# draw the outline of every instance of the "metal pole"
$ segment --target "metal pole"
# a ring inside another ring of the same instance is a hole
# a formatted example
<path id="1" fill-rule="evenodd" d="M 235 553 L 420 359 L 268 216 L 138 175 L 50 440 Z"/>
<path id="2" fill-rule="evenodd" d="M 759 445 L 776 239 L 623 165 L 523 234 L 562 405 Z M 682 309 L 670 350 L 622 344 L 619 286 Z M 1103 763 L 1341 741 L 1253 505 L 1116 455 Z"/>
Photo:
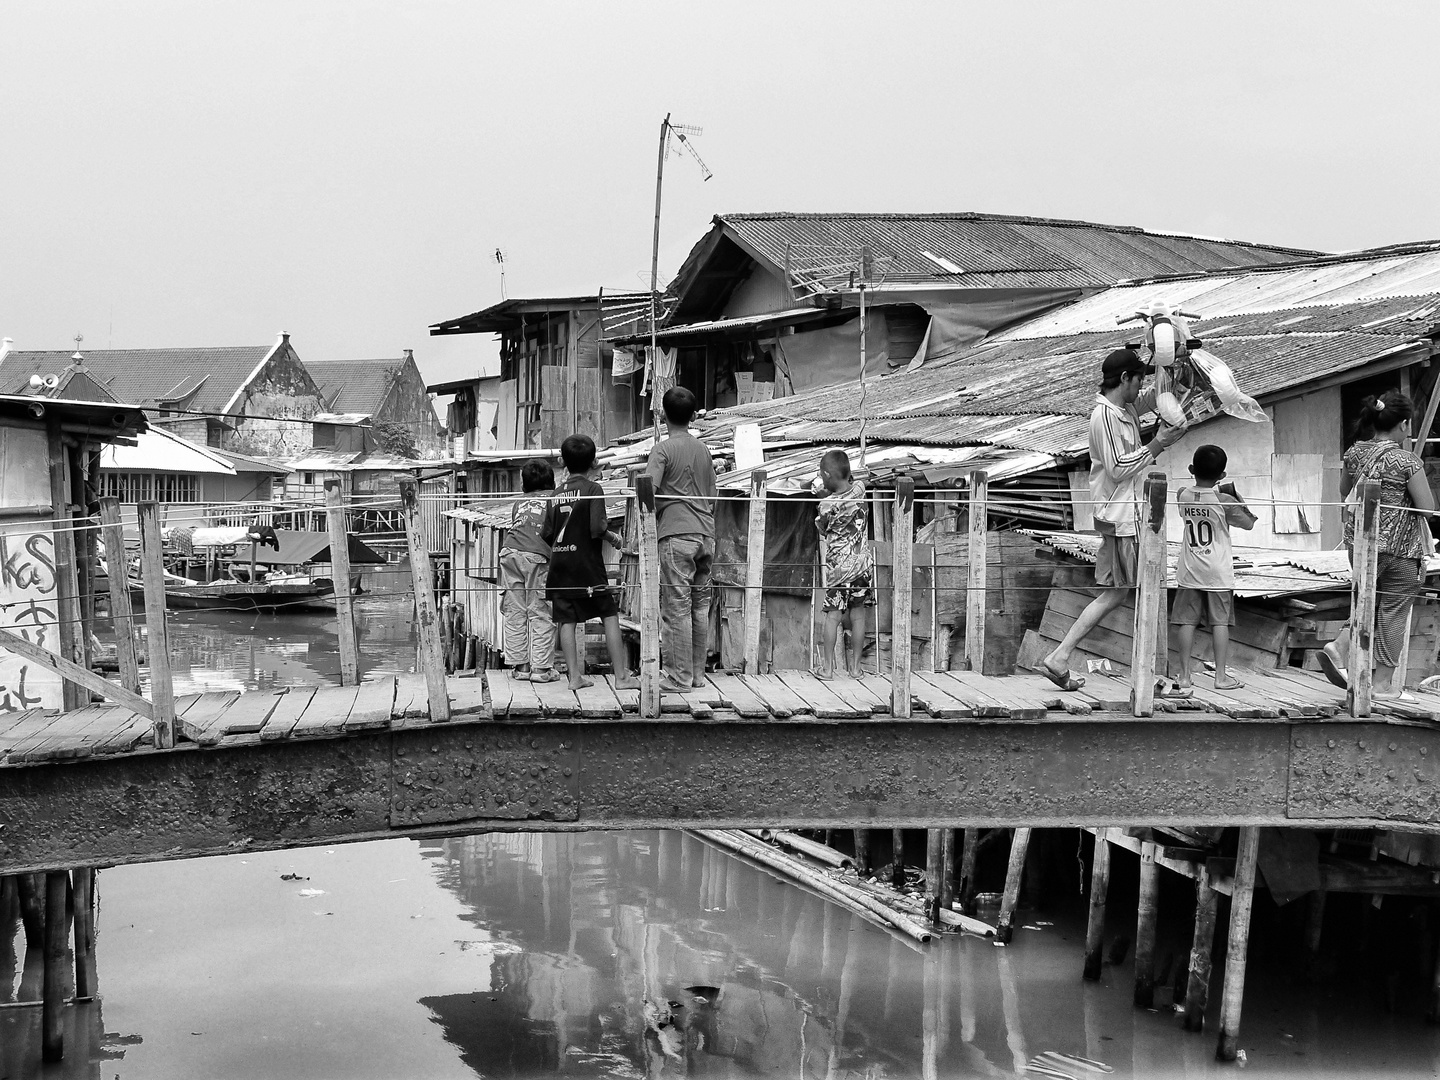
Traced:
<path id="1" fill-rule="evenodd" d="M 859 362 L 859 467 L 864 468 L 867 441 L 865 432 L 866 424 L 866 327 L 865 285 L 863 279 L 859 285 L 860 339 Z"/>
<path id="2" fill-rule="evenodd" d="M 650 298 L 650 358 L 654 360 L 657 348 L 658 256 L 663 179 L 663 172 L 669 135 L 670 115 L 668 112 L 661 125 L 659 141 L 655 206 L 652 246 L 652 264 Z M 657 441 L 659 437 L 658 415 L 653 406 L 653 381 L 651 387 L 651 410 L 654 427 L 654 434 Z"/>

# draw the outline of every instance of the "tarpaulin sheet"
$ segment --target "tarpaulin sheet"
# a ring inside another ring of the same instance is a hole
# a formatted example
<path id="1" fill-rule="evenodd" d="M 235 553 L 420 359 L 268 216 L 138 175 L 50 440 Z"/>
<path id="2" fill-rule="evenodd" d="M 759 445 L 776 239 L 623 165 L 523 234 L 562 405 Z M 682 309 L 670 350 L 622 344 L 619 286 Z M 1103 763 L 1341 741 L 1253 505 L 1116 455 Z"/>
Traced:
<path id="1" fill-rule="evenodd" d="M 859 368 L 860 319 L 856 318 L 837 326 L 777 336 L 775 340 L 789 376 L 793 393 L 798 394 L 815 389 L 857 381 Z M 886 319 L 882 313 L 867 311 L 866 369 L 867 379 L 889 373 L 888 335 Z"/>
<path id="2" fill-rule="evenodd" d="M 991 290 L 974 290 L 959 296 L 953 291 L 908 292 L 906 302 L 921 306 L 932 318 L 925 340 L 925 363 L 942 362 L 959 355 L 992 333 L 1079 298 L 1083 294 L 1077 290 Z"/>
<path id="3" fill-rule="evenodd" d="M 819 545 L 815 521 L 817 503 L 815 499 L 802 497 L 777 498 L 772 495 L 767 501 L 763 583 L 765 590 L 804 596 L 811 591 Z M 717 585 L 744 587 L 747 563 L 749 500 L 721 499 L 715 504 L 716 554 L 713 565 L 713 580 Z"/>

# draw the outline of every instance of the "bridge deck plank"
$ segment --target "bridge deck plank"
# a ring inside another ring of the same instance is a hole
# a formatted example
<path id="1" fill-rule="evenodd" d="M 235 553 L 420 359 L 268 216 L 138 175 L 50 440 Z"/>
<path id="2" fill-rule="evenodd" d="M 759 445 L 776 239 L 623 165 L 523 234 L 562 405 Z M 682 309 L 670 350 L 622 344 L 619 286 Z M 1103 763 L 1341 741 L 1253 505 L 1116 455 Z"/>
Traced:
<path id="1" fill-rule="evenodd" d="M 771 716 L 768 704 L 757 694 L 746 685 L 740 677 L 733 675 L 714 673 L 708 677 L 708 683 L 713 687 L 721 705 L 726 708 L 732 709 L 744 718 L 763 718 Z M 707 691 L 701 690 L 707 702 L 714 702 L 716 698 Z"/>
<path id="2" fill-rule="evenodd" d="M 393 675 L 360 683 L 356 695 L 354 704 L 344 724 L 344 731 L 356 731 L 371 730 L 388 727 L 390 723 L 397 690 L 397 682 Z M 461 685 L 481 685 L 481 679 L 455 680 Z"/>
<path id="3" fill-rule="evenodd" d="M 930 716 L 941 719 L 960 719 L 973 717 L 976 712 L 975 701 L 962 699 L 947 691 L 948 683 L 931 678 L 932 674 L 942 675 L 947 673 L 932 673 L 912 670 L 911 689 L 912 701 L 917 702 Z"/>
<path id="4" fill-rule="evenodd" d="M 46 711 L 41 708 L 0 713 L 0 757 L 3 757 L 4 751 L 13 741 L 10 733 L 26 725 L 32 724 L 36 718 L 44 716 Z"/>
<path id="5" fill-rule="evenodd" d="M 141 715 L 132 713 L 128 722 L 118 726 L 104 737 L 96 741 L 93 750 L 94 755 L 114 755 L 128 753 L 136 748 L 143 742 L 152 742 L 153 721 Z"/>
<path id="6" fill-rule="evenodd" d="M 300 714 L 291 732 L 292 737 L 309 737 L 335 734 L 343 729 L 358 696 L 358 687 L 343 687 L 325 686 L 317 689 L 309 703 Z"/>
<path id="7" fill-rule="evenodd" d="M 579 717 L 590 719 L 608 719 L 622 717 L 624 710 L 613 686 L 613 677 L 603 676 L 595 676 L 593 685 L 573 692 L 578 704 L 577 713 Z"/>
<path id="8" fill-rule="evenodd" d="M 867 699 L 863 705 L 841 686 L 849 679 L 821 680 L 811 672 L 783 671 L 778 674 L 782 682 L 791 690 L 810 700 L 814 706 L 814 712 L 817 717 L 827 719 L 857 719 L 869 717 L 873 711 Z"/>
<path id="9" fill-rule="evenodd" d="M 888 679 L 884 679 L 884 692 L 879 691 L 873 681 L 881 677 L 873 675 L 863 675 L 857 678 L 838 678 L 829 684 L 830 688 L 845 700 L 854 702 L 857 706 L 868 710 L 871 715 L 890 712 L 891 703 Z"/>
<path id="10" fill-rule="evenodd" d="M 26 714 L 25 719 L 14 725 L 7 734 L 5 748 L 7 761 L 14 762 L 24 761 L 28 751 L 43 743 L 47 737 L 46 733 L 52 726 L 59 725 L 57 731 L 62 733 L 72 730 L 71 725 L 64 719 L 65 715 L 41 710 L 34 710 Z"/>
<path id="11" fill-rule="evenodd" d="M 297 722 L 316 692 L 316 687 L 297 687 L 291 687 L 280 696 L 281 699 L 271 713 L 260 733 L 261 741 L 269 741 L 289 738 Z"/>
<path id="12" fill-rule="evenodd" d="M 944 689 L 950 696 L 969 705 L 977 717 L 996 718 L 1006 718 L 1011 716 L 1011 710 L 1008 703 L 994 695 L 983 678 L 972 673 L 955 671 L 942 673 L 924 673 L 924 680 Z"/>
<path id="13" fill-rule="evenodd" d="M 241 696 L 237 690 L 204 693 L 189 705 L 177 718 L 180 731 L 184 738 L 201 746 L 212 746 L 217 744 L 225 733 L 221 717 Z"/>
<path id="14" fill-rule="evenodd" d="M 495 673 L 508 681 L 510 692 L 510 700 L 505 713 L 511 718 L 533 718 L 543 716 L 545 712 L 543 705 L 536 691 L 536 686 L 545 684 L 533 684 L 527 680 L 514 679 L 509 671 Z M 495 715 L 500 715 L 497 709 Z"/>
<path id="15" fill-rule="evenodd" d="M 279 695 L 273 692 L 245 692 L 221 716 L 224 736 L 259 733 L 278 703 Z"/>
<path id="16" fill-rule="evenodd" d="M 742 682 L 760 697 L 767 702 L 772 714 L 778 718 L 787 718 L 795 715 L 814 714 L 814 704 L 804 696 L 787 687 L 775 674 L 741 675 Z"/>
<path id="17" fill-rule="evenodd" d="M 114 706 L 92 705 L 72 712 L 58 715 L 46 727 L 12 747 L 9 756 L 12 762 L 35 762 L 49 760 L 67 760 L 90 756 L 91 748 L 86 741 L 86 736 L 97 722 L 108 728 L 115 724 Z"/>
<path id="18" fill-rule="evenodd" d="M 579 712 L 580 704 L 575 692 L 569 688 L 567 680 L 562 679 L 550 682 L 533 682 L 527 683 L 540 703 L 543 715 L 549 718 L 572 718 Z"/>
<path id="19" fill-rule="evenodd" d="M 401 673 L 396 678 L 396 693 L 391 715 L 396 722 L 409 717 L 428 716 L 428 706 L 427 687 L 423 674 L 413 673 Z"/>
<path id="20" fill-rule="evenodd" d="M 481 715 L 487 717 L 493 715 L 489 702 L 491 691 L 482 677 L 447 680 L 447 693 L 450 703 L 452 717 Z M 395 691 L 396 699 L 392 704 L 393 714 L 398 721 L 405 715 L 398 699 L 402 694 L 411 695 L 414 691 L 397 685 Z M 428 688 L 422 681 L 418 691 L 421 714 L 428 719 Z M 411 698 L 407 697 L 407 707 Z"/>
<path id="21" fill-rule="evenodd" d="M 872 674 L 866 674 L 861 677 L 861 681 L 871 694 L 882 702 L 882 706 L 877 710 L 877 715 L 886 715 L 890 713 L 892 704 L 891 699 L 891 682 L 887 676 Z"/>
<path id="22" fill-rule="evenodd" d="M 1008 711 L 1006 715 L 1011 719 L 1043 719 L 1052 707 L 1053 697 L 1031 689 L 1024 680 L 1017 681 L 1011 676 L 991 676 L 969 671 L 947 673 L 951 678 L 980 692 L 1001 703 Z"/>
<path id="23" fill-rule="evenodd" d="M 1104 697 L 1093 697 L 1085 694 L 1084 690 L 1073 692 L 1062 691 L 1042 675 L 1026 669 L 1006 677 L 1007 685 L 1020 688 L 1047 704 L 1052 709 L 1062 709 L 1068 711 L 1104 711 L 1101 707 Z"/>

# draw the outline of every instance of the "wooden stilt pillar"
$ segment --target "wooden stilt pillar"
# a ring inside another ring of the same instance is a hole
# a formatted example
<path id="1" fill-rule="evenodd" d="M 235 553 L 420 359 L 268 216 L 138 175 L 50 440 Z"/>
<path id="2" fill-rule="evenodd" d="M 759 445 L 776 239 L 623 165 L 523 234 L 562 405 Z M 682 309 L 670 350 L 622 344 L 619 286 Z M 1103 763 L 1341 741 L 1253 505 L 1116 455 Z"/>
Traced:
<path id="1" fill-rule="evenodd" d="M 944 910 L 952 910 L 954 897 L 955 851 L 955 828 L 942 829 L 941 858 L 941 871 L 938 896 L 939 907 Z"/>
<path id="2" fill-rule="evenodd" d="M 898 718 L 911 717 L 911 610 L 913 575 L 914 515 L 914 480 L 908 477 L 900 477 L 896 480 L 892 551 L 893 584 L 891 657 L 892 663 L 891 688 L 891 716 Z"/>
<path id="3" fill-rule="evenodd" d="M 450 719 L 450 704 L 446 679 L 446 658 L 442 650 L 440 618 L 436 605 L 434 578 L 428 546 L 421 529 L 418 501 L 418 485 L 414 479 L 404 478 L 399 481 L 402 520 L 406 534 L 416 608 L 420 666 L 425 677 L 431 722 L 444 722 Z"/>
<path id="4" fill-rule="evenodd" d="M 1360 503 L 1354 536 L 1352 564 L 1351 653 L 1349 668 L 1349 702 L 1352 716 L 1367 717 L 1371 715 L 1373 674 L 1373 638 L 1376 609 L 1376 580 L 1378 553 L 1378 518 L 1381 483 L 1375 479 L 1361 482 Z"/>
<path id="5" fill-rule="evenodd" d="M 96 992 L 95 980 L 96 968 L 94 951 L 95 935 L 95 879 L 96 871 L 92 868 L 77 868 L 72 873 L 72 890 L 74 917 L 75 996 L 79 998 L 93 997 Z"/>
<path id="6" fill-rule="evenodd" d="M 1155 860 L 1157 844 L 1148 840 L 1141 843 L 1139 889 L 1135 953 L 1135 969 L 1134 1004 L 1137 1008 L 1148 1009 L 1154 1006 L 1154 952 L 1157 928 L 1158 884 L 1159 867 Z"/>
<path id="7" fill-rule="evenodd" d="M 963 843 L 958 881 L 957 897 L 960 910 L 968 914 L 973 913 L 973 899 L 976 891 L 974 879 L 980 832 L 978 828 L 968 827 L 963 830 Z"/>
<path id="8" fill-rule="evenodd" d="M 1231 899 L 1231 908 L 1219 1036 L 1216 1057 L 1222 1061 L 1233 1061 L 1236 1057 L 1241 1016 L 1258 845 L 1259 829 L 1253 826 L 1242 826 L 1239 831 L 1239 841 Z"/>
<path id="9" fill-rule="evenodd" d="M 767 489 L 767 474 L 765 469 L 754 469 L 751 474 L 748 526 L 744 606 L 744 642 L 743 657 L 745 674 L 760 675 L 760 642 L 763 617 L 763 578 L 765 559 Z"/>
<path id="10" fill-rule="evenodd" d="M 868 875 L 871 869 L 870 861 L 869 838 L 868 830 L 863 828 L 856 828 L 854 832 L 855 862 L 857 873 L 861 876 Z"/>
<path id="11" fill-rule="evenodd" d="M 968 569 L 966 603 L 965 655 L 969 670 L 982 673 L 984 664 L 986 629 L 986 615 L 988 516 L 988 474 L 981 469 L 970 474 Z"/>
<path id="12" fill-rule="evenodd" d="M 21 918 L 25 933 L 27 949 L 44 950 L 45 902 L 42 875 L 27 873 L 15 877 Z"/>
<path id="13" fill-rule="evenodd" d="M 1110 846 L 1106 838 L 1108 830 L 1103 827 L 1095 830 L 1095 839 L 1092 866 L 1091 891 L 1087 927 L 1083 976 L 1086 980 L 1097 981 L 1101 973 L 1105 912 L 1109 879 Z"/>
<path id="14" fill-rule="evenodd" d="M 902 829 L 894 829 L 892 833 L 892 866 L 891 885 L 896 888 L 903 888 L 905 884 L 903 843 L 904 834 Z"/>
<path id="15" fill-rule="evenodd" d="M 1322 933 L 1327 894 L 1324 889 L 1318 889 L 1311 893 L 1308 903 L 1306 932 L 1305 937 L 1306 963 L 1306 981 L 1315 981 L 1319 976 Z"/>
<path id="16" fill-rule="evenodd" d="M 1184 1030 L 1195 1032 L 1202 1032 L 1212 969 L 1212 959 L 1217 911 L 1218 894 L 1211 885 L 1208 869 L 1202 863 L 1196 885 L 1196 910 L 1185 997 Z"/>
<path id="17" fill-rule="evenodd" d="M 45 874 L 45 933 L 42 1002 L 42 1060 L 53 1063 L 62 1060 L 64 1051 L 63 1011 L 65 1002 L 68 934 L 67 905 L 69 878 L 63 870 Z"/>
<path id="18" fill-rule="evenodd" d="M 172 748 L 176 741 L 176 722 L 165 599 L 163 554 L 158 505 L 154 502 L 137 503 L 141 566 L 148 641 L 147 649 L 153 707 L 153 741 L 156 749 Z"/>
<path id="19" fill-rule="evenodd" d="M 355 686 L 359 684 L 359 656 L 354 613 L 354 602 L 351 590 L 351 566 L 349 554 L 347 525 L 340 479 L 327 479 L 324 483 L 333 582 L 336 607 L 342 686 Z"/>
<path id="20" fill-rule="evenodd" d="M 655 718 L 660 716 L 660 574 L 658 550 L 658 529 L 653 479 L 645 474 L 637 474 L 634 479 L 639 523 L 640 643 L 640 683 L 639 704 L 641 717 Z"/>
<path id="21" fill-rule="evenodd" d="M 1168 484 L 1164 472 L 1150 472 L 1144 488 L 1148 513 L 1140 525 L 1138 541 L 1138 586 L 1136 596 L 1136 615 L 1132 660 L 1133 716 L 1148 717 L 1154 714 L 1155 679 L 1158 674 L 1156 650 L 1157 635 L 1164 622 L 1161 616 L 1165 603 L 1166 589 L 1166 541 L 1164 515 Z"/>
<path id="22" fill-rule="evenodd" d="M 1014 923 L 1031 833 L 1031 829 L 1027 827 L 1015 828 L 1012 838 L 1003 897 L 998 919 L 996 939 L 1006 944 L 1012 940 Z"/>
<path id="23" fill-rule="evenodd" d="M 942 879 L 945 874 L 943 855 L 943 829 L 926 829 L 926 869 L 925 880 L 926 908 L 934 925 L 940 925 L 939 900 Z"/>

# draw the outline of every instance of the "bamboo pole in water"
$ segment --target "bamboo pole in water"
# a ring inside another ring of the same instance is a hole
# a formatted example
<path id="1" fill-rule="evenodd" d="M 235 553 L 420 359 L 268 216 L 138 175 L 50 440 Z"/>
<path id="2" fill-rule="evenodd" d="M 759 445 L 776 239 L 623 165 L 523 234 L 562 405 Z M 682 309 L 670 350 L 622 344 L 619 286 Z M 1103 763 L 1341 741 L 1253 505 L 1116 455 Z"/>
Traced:
<path id="1" fill-rule="evenodd" d="M 1110 846 L 1107 839 L 1108 829 L 1102 827 L 1095 830 L 1095 837 L 1083 975 L 1086 980 L 1097 981 L 1101 974 L 1105 911 L 1109 879 Z"/>
<path id="2" fill-rule="evenodd" d="M 1006 880 L 996 930 L 996 939 L 1006 944 L 1012 940 L 1015 917 L 1031 833 L 1029 827 L 1017 827 L 1012 838 Z"/>
<path id="3" fill-rule="evenodd" d="M 1195 1032 L 1202 1031 L 1212 969 L 1212 959 L 1218 899 L 1218 893 L 1211 885 L 1208 867 L 1202 862 L 1196 884 L 1197 893 L 1194 929 L 1185 1001 L 1184 1030 Z"/>
<path id="4" fill-rule="evenodd" d="M 775 852 L 763 843 L 737 830 L 699 830 L 698 835 L 728 849 L 747 856 L 780 873 L 859 913 L 874 916 L 887 925 L 920 942 L 928 941 L 932 935 L 928 928 L 905 914 L 896 911 L 861 890 Z"/>
<path id="5" fill-rule="evenodd" d="M 1231 902 L 1229 934 L 1220 1022 L 1220 1030 L 1216 1056 L 1220 1061 L 1235 1061 L 1241 1017 L 1250 925 L 1260 830 L 1254 826 L 1242 826 L 1240 832 Z"/>
<path id="6" fill-rule="evenodd" d="M 892 866 L 891 883 L 893 887 L 899 889 L 904 887 L 905 883 L 903 843 L 903 829 L 893 829 L 892 834 Z"/>
<path id="7" fill-rule="evenodd" d="M 45 924 L 43 964 L 42 1015 L 42 1060 L 51 1063 L 62 1060 L 64 1052 L 63 1008 L 65 1000 L 68 934 L 67 904 L 69 877 L 63 870 L 45 874 Z"/>
<path id="8" fill-rule="evenodd" d="M 1155 860 L 1157 846 L 1154 841 L 1148 840 L 1141 843 L 1139 893 L 1136 936 L 1134 1004 L 1137 1008 L 1148 1009 L 1154 1005 L 1154 951 L 1157 929 L 1158 882 L 1159 867 Z"/>
<path id="9" fill-rule="evenodd" d="M 819 843 L 783 830 L 763 829 L 761 830 L 743 830 L 748 834 L 799 852 L 833 867 L 840 868 L 853 865 L 853 860 L 839 851 Z"/>

